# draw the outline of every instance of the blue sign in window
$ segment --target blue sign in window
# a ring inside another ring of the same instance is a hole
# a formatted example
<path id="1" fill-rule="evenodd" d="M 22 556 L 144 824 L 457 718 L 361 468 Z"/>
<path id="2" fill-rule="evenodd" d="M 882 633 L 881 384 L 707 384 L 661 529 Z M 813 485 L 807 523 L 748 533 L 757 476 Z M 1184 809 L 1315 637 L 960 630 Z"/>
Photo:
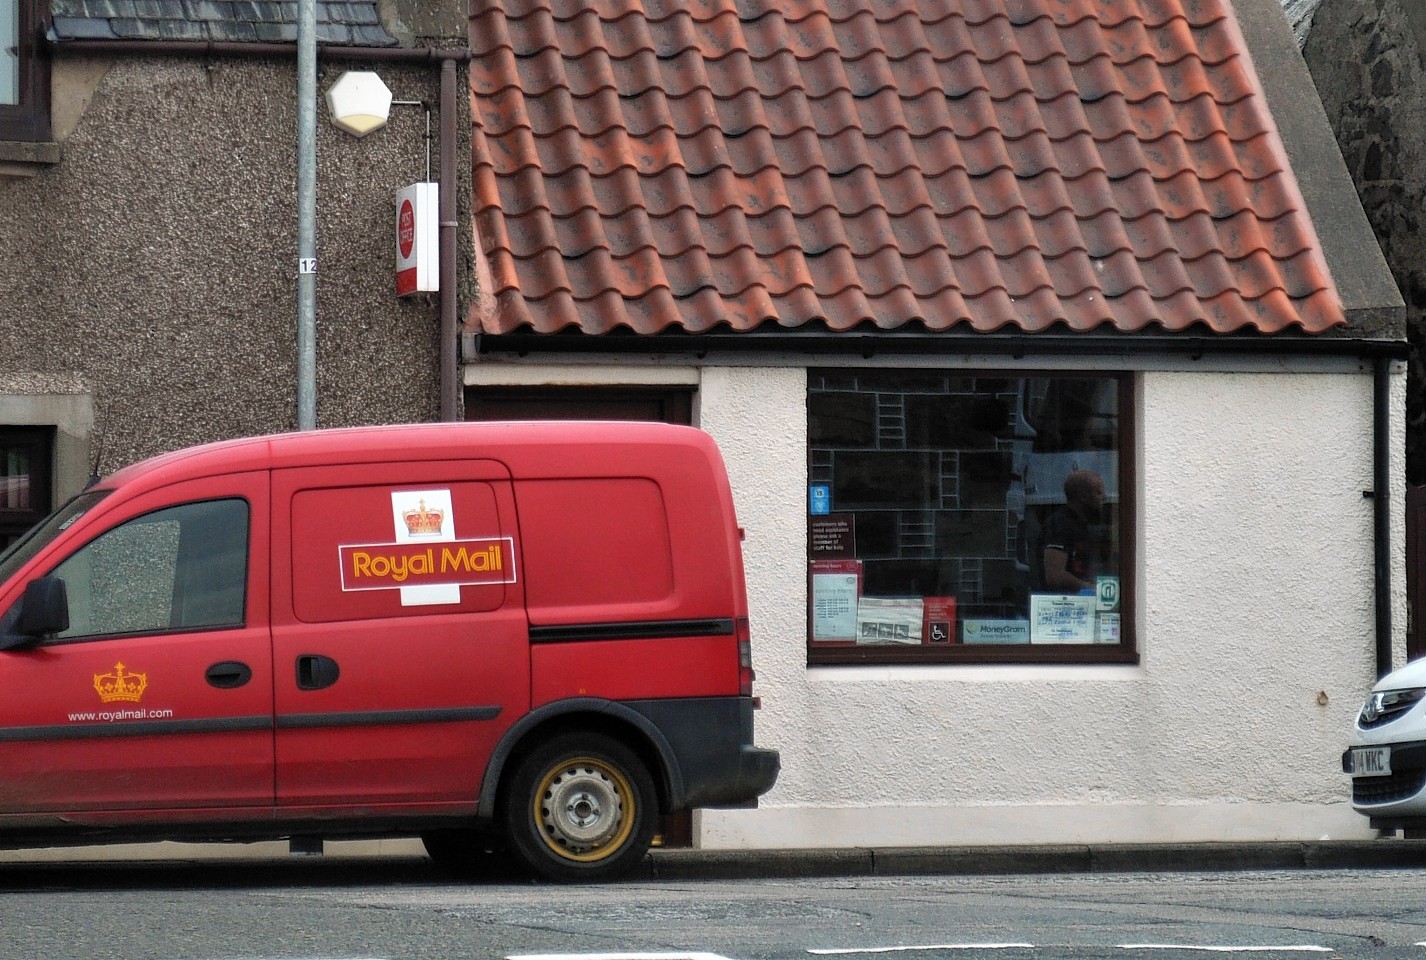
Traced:
<path id="1" fill-rule="evenodd" d="M 831 511 L 831 497 L 829 484 L 811 484 L 809 488 L 809 511 L 811 515 L 828 515 Z"/>

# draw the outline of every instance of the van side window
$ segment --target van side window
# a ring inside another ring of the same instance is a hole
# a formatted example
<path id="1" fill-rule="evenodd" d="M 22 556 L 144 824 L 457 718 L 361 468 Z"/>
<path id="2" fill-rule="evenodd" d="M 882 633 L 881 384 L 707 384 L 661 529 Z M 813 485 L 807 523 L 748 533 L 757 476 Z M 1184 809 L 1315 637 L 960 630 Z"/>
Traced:
<path id="1" fill-rule="evenodd" d="M 66 583 L 71 625 L 58 639 L 74 639 L 93 636 L 174 631 L 241 625 L 244 621 L 249 507 L 241 498 L 184 504 L 134 518 L 94 539 L 52 571 Z"/>

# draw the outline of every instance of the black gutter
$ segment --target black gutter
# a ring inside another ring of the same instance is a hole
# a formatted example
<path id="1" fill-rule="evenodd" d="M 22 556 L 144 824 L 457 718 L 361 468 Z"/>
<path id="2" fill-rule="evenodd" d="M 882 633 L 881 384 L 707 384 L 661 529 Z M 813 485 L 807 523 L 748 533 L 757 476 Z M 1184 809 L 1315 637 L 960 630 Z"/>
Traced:
<path id="1" fill-rule="evenodd" d="M 1410 345 L 1403 340 L 1314 337 L 1201 337 L 1020 334 L 1015 336 L 908 333 L 819 332 L 815 333 L 617 334 L 473 334 L 472 354 L 687 354 L 700 358 L 710 353 L 784 353 L 827 356 L 950 355 L 1029 357 L 1167 353 L 1199 357 L 1237 354 L 1252 355 L 1341 356 L 1405 360 Z"/>
<path id="2" fill-rule="evenodd" d="M 1390 360 L 1381 356 L 1374 361 L 1373 406 L 1373 493 L 1376 632 L 1376 662 L 1378 679 L 1391 671 L 1393 662 L 1391 591 L 1390 508 L 1392 488 L 1390 466 Z"/>
<path id="3" fill-rule="evenodd" d="M 269 57 L 296 57 L 296 43 L 277 43 L 226 41 L 143 40 L 59 40 L 52 37 L 50 43 L 51 51 L 102 56 L 137 55 Z M 466 48 L 434 48 L 368 47 L 318 44 L 318 59 L 345 59 L 399 61 L 469 61 L 474 55 Z"/>

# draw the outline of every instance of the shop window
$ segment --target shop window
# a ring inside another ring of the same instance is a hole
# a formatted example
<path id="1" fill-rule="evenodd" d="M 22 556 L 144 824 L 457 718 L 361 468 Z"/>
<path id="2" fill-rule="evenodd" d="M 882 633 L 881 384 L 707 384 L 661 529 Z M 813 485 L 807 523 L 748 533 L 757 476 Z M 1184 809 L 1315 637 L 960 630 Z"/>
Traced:
<path id="1" fill-rule="evenodd" d="M 44 30 L 43 4 L 38 0 L 0 0 L 0 140 L 25 141 L 47 141 L 50 136 L 49 94 L 49 68 L 42 41 Z"/>
<path id="2" fill-rule="evenodd" d="M 50 428 L 0 427 L 0 550 L 8 546 L 47 515 L 51 509 L 50 472 L 52 457 L 53 432 Z"/>
<path id="3" fill-rule="evenodd" d="M 1132 662 L 1137 658 L 1132 626 L 1130 453 L 1132 382 L 1129 375 L 964 373 L 957 371 L 812 369 L 808 381 L 809 530 L 809 663 L 1035 662 Z"/>

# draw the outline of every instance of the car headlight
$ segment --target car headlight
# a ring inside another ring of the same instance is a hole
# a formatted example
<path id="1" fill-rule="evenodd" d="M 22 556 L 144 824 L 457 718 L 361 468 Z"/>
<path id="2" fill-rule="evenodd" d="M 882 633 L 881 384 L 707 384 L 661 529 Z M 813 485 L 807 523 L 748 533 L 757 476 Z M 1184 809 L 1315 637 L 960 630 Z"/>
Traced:
<path id="1" fill-rule="evenodd" d="M 1373 692 L 1368 698 L 1361 711 L 1358 722 L 1361 727 L 1373 727 L 1382 725 L 1398 718 L 1426 696 L 1426 688 L 1411 688 L 1413 689 L 1379 691 Z"/>

